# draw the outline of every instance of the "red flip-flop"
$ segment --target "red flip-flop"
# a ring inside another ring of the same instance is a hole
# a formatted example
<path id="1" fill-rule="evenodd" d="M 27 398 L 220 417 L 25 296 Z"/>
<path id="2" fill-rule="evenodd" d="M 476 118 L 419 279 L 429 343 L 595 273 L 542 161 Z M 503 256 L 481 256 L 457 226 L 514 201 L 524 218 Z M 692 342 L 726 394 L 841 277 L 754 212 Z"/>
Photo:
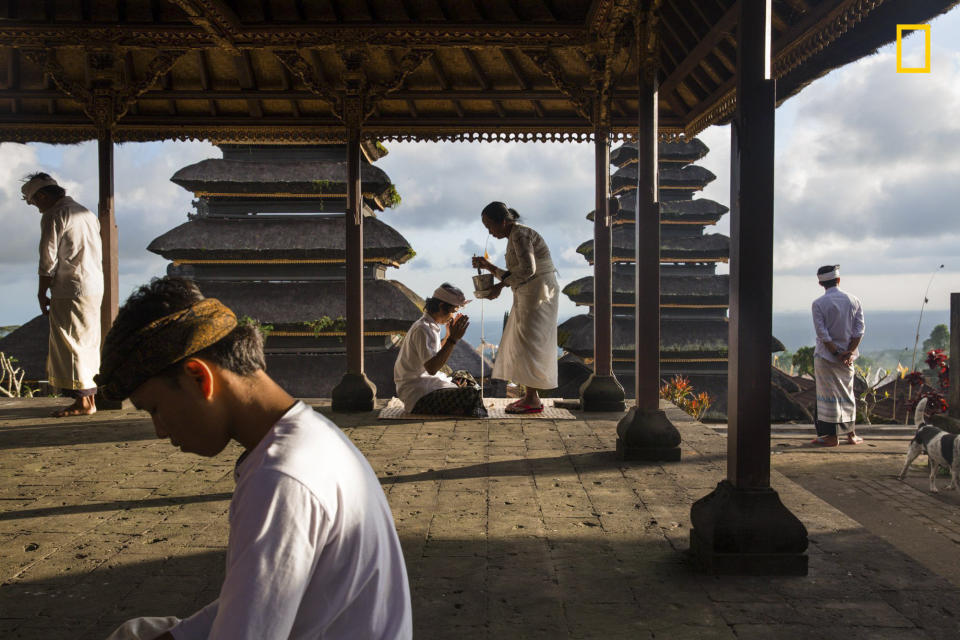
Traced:
<path id="1" fill-rule="evenodd" d="M 507 406 L 505 410 L 506 413 L 517 414 L 535 414 L 543 412 L 543 405 L 535 407 L 518 402 Z"/>

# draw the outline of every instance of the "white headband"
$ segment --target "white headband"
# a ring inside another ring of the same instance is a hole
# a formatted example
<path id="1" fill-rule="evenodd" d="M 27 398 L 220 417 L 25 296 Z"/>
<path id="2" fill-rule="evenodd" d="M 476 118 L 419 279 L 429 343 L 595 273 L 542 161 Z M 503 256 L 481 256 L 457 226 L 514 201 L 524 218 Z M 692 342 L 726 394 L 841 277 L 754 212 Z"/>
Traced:
<path id="1" fill-rule="evenodd" d="M 432 297 L 452 305 L 460 307 L 471 302 L 465 298 L 462 293 L 458 294 L 441 286 L 435 290 Z"/>
<path id="2" fill-rule="evenodd" d="M 51 178 L 44 178 L 39 176 L 31 179 L 20 188 L 25 200 L 28 204 L 33 204 L 32 199 L 36 192 L 45 187 L 50 186 L 59 186 L 57 182 Z"/>
<path id="3" fill-rule="evenodd" d="M 832 270 L 832 271 L 820 274 L 818 274 L 818 282 L 824 282 L 834 280 L 839 278 L 839 265 Z"/>

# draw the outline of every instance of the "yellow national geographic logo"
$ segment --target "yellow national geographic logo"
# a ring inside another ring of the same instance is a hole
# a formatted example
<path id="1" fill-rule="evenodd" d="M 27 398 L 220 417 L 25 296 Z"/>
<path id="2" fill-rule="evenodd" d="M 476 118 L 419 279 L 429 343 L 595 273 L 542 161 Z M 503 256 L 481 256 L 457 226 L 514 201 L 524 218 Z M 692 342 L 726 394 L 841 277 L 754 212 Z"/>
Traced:
<path id="1" fill-rule="evenodd" d="M 931 46 L 930 25 L 908 24 L 898 24 L 896 38 L 896 51 L 897 73 L 930 73 L 931 67 Z M 920 67 L 904 67 L 902 61 L 902 39 L 904 31 L 915 31 L 913 30 L 924 31 L 924 66 Z"/>

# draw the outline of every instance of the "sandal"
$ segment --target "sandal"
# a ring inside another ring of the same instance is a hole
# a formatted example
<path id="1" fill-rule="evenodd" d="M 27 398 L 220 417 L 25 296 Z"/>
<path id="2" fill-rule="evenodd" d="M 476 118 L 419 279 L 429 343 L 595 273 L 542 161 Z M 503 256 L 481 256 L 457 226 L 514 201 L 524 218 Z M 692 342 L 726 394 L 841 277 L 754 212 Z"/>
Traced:
<path id="1" fill-rule="evenodd" d="M 860 444 L 864 442 L 863 438 L 854 434 L 847 434 L 847 440 L 848 444 L 855 445 Z"/>
<path id="2" fill-rule="evenodd" d="M 531 414 L 542 413 L 543 409 L 543 405 L 535 406 L 525 404 L 521 401 L 507 406 L 505 410 L 506 413 L 517 414 Z"/>
<path id="3" fill-rule="evenodd" d="M 834 447 L 839 446 L 839 440 L 832 442 L 828 442 L 827 439 L 831 436 L 820 436 L 810 441 L 810 444 L 814 446 L 829 447 Z"/>

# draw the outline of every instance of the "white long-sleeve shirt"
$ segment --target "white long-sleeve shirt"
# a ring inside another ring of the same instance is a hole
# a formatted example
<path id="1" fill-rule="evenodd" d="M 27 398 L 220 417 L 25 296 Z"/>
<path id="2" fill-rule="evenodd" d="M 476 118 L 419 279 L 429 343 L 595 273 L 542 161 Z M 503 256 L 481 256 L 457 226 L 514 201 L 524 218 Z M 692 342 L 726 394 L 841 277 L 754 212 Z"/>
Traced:
<path id="1" fill-rule="evenodd" d="M 334 424 L 300 401 L 283 416 L 257 446 L 238 462 L 235 474 L 237 484 L 231 503 L 226 575 L 218 599 L 170 630 L 177 640 L 266 640 L 407 639 L 412 637 L 411 601 L 404 561 L 393 519 L 378 479 L 360 452 Z"/>
<path id="2" fill-rule="evenodd" d="M 50 298 L 76 298 L 103 294 L 102 251 L 98 217 L 68 196 L 64 196 L 41 214 L 41 237 L 39 247 L 39 276 L 52 277 Z"/>
<path id="3" fill-rule="evenodd" d="M 816 336 L 815 356 L 833 362 L 839 362 L 839 359 L 830 352 L 824 343 L 831 342 L 844 351 L 851 340 L 864 335 L 865 326 L 863 310 L 859 299 L 836 286 L 830 288 L 812 303 L 812 314 Z M 855 350 L 854 357 L 860 352 Z"/>
<path id="4" fill-rule="evenodd" d="M 534 277 L 555 271 L 550 252 L 543 238 L 534 230 L 524 225 L 517 223 L 511 229 L 505 254 L 506 270 L 497 268 L 495 274 L 502 279 L 504 283 L 514 289 L 524 284 Z M 506 272 L 510 273 L 504 278 Z"/>
<path id="5" fill-rule="evenodd" d="M 404 337 L 395 363 L 394 374 L 397 395 L 408 412 L 412 412 L 417 401 L 429 393 L 444 388 L 457 388 L 450 377 L 441 372 L 430 374 L 425 370 L 425 363 L 437 354 L 441 347 L 441 325 L 425 312 L 410 328 Z"/>

